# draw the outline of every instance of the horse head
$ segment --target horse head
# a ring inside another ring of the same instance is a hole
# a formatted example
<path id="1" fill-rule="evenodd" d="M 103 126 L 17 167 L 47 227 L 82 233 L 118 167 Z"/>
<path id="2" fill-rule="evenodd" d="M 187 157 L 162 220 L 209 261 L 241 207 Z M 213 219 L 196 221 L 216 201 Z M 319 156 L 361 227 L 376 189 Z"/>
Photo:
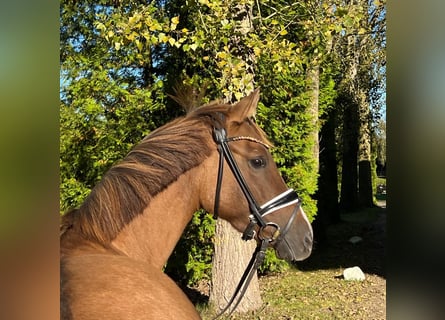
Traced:
<path id="1" fill-rule="evenodd" d="M 225 105 L 226 109 L 213 116 L 213 137 L 214 151 L 206 162 L 206 173 L 203 178 L 201 201 L 203 207 L 223 219 L 227 220 L 234 228 L 243 233 L 243 239 L 254 238 L 258 241 L 267 239 L 275 250 L 278 256 L 289 261 L 306 259 L 312 251 L 313 233 L 311 225 L 301 206 L 300 200 L 295 192 L 287 187 L 280 174 L 270 152 L 270 144 L 264 133 L 255 122 L 254 118 L 259 100 L 259 91 L 257 90 L 234 105 Z"/>

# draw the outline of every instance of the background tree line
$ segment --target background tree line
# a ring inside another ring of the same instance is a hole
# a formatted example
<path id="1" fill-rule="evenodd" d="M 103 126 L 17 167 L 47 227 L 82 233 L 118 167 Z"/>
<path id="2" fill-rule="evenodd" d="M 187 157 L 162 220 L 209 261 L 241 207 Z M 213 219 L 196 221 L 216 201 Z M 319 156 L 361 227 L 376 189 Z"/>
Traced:
<path id="1" fill-rule="evenodd" d="M 313 222 L 318 241 L 322 242 L 324 227 L 339 220 L 340 210 L 352 211 L 375 204 L 376 158 L 384 166 L 384 111 L 386 26 L 386 1 L 354 0 L 340 0 L 291 2 L 285 1 L 216 0 L 182 1 L 171 0 L 153 1 L 82 1 L 62 0 L 60 7 L 60 62 L 61 66 L 60 153 L 61 211 L 77 206 L 109 167 L 152 130 L 185 113 L 167 94 L 174 94 L 174 86 L 184 82 L 198 90 L 206 85 L 208 89 L 201 102 L 222 98 L 232 103 L 258 86 L 262 89 L 257 121 L 274 143 L 273 155 L 288 185 L 297 190 L 303 200 L 305 211 Z M 215 223 L 207 213 L 198 211 L 166 267 L 176 280 L 191 283 L 210 277 Z M 284 266 L 270 253 L 261 271 L 278 270 Z"/>

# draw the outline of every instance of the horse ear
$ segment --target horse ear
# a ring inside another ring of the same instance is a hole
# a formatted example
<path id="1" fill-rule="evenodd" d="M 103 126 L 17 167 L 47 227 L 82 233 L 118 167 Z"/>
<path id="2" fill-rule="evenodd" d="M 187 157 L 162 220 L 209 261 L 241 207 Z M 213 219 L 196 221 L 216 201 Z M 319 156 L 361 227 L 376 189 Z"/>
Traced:
<path id="1" fill-rule="evenodd" d="M 243 98 L 237 103 L 233 105 L 230 109 L 230 117 L 232 121 L 242 122 L 248 118 L 255 116 L 258 103 L 259 99 L 259 89 L 257 89 L 247 96 Z"/>

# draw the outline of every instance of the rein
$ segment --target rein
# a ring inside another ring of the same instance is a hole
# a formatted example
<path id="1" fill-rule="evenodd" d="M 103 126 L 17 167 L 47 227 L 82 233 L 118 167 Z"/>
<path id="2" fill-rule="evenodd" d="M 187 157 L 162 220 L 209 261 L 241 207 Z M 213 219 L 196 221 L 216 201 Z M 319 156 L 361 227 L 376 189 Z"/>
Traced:
<path id="1" fill-rule="evenodd" d="M 229 147 L 228 143 L 235 141 L 246 140 L 259 143 L 268 148 L 270 147 L 263 142 L 255 138 L 246 136 L 228 137 L 224 128 L 213 128 L 213 137 L 217 145 L 219 156 L 219 164 L 215 197 L 214 210 L 214 218 L 218 219 L 218 214 L 224 164 L 225 159 L 241 189 L 248 203 L 250 212 L 249 219 L 250 221 L 243 233 L 242 239 L 246 241 L 253 239 L 256 232 L 254 227 L 259 226 L 258 235 L 260 242 L 256 248 L 248 265 L 245 270 L 235 291 L 228 303 L 214 319 L 218 318 L 228 310 L 234 302 L 237 296 L 239 297 L 230 312 L 229 316 L 233 313 L 242 299 L 247 289 L 254 274 L 261 264 L 264 259 L 266 251 L 270 244 L 274 241 L 279 242 L 283 240 L 291 225 L 295 218 L 300 206 L 300 201 L 297 194 L 293 189 L 289 189 L 260 206 L 258 205 L 249 188 L 239 168 Z M 267 215 L 275 211 L 293 204 L 297 204 L 283 230 L 280 229 L 279 225 L 273 222 L 266 222 L 263 218 Z M 265 228 L 275 228 L 271 238 L 265 237 Z"/>

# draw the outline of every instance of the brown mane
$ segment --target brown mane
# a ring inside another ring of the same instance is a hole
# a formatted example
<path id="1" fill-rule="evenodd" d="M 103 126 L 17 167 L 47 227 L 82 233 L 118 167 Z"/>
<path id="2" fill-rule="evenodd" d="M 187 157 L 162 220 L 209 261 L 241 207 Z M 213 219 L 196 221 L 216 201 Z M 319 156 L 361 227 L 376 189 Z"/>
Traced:
<path id="1" fill-rule="evenodd" d="M 141 214 L 152 198 L 176 180 L 184 173 L 202 163 L 212 152 L 211 128 L 216 125 L 225 126 L 224 119 L 221 115 L 227 116 L 229 105 L 215 102 L 204 106 L 190 110 L 187 116 L 175 120 L 155 130 L 134 147 L 124 159 L 111 167 L 101 180 L 92 190 L 90 194 L 79 208 L 66 213 L 62 218 L 61 231 L 62 235 L 68 229 L 73 228 L 85 238 L 104 244 L 108 243 L 114 239 L 124 226 L 137 216 Z M 266 141 L 268 141 L 263 132 L 257 125 L 253 125 L 260 137 Z"/>

